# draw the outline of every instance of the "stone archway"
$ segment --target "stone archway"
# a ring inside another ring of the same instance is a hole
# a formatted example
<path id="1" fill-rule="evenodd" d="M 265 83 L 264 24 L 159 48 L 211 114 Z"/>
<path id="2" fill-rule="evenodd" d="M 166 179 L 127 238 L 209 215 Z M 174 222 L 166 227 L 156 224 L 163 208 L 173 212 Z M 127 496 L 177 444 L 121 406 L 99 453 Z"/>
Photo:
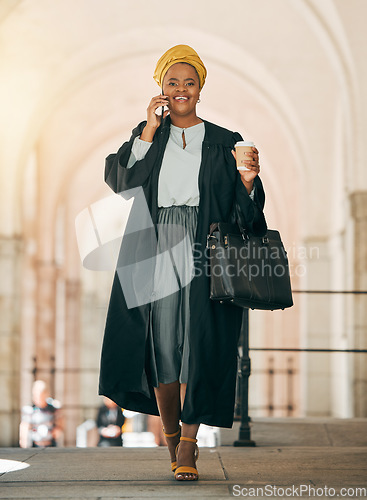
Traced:
<path id="1" fill-rule="evenodd" d="M 29 375 L 34 352 L 57 352 L 56 367 L 60 372 L 55 388 L 64 400 L 66 387 L 72 384 L 93 399 L 93 390 L 86 372 L 79 377 L 76 364 L 87 341 L 86 315 L 97 303 L 103 312 L 104 300 L 95 290 L 109 287 L 109 278 L 92 278 L 82 271 L 77 257 L 73 221 L 78 210 L 109 193 L 103 185 L 103 158 L 128 138 L 131 128 L 143 117 L 148 100 L 158 90 L 151 77 L 154 62 L 165 47 L 184 42 L 194 46 L 208 65 L 209 77 L 200 107 L 203 117 L 239 131 L 260 145 L 262 156 L 262 174 L 268 197 L 266 210 L 269 225 L 279 228 L 288 249 L 319 247 L 323 258 L 303 262 L 295 250 L 292 260 L 307 266 L 307 282 L 299 281 L 302 286 L 366 288 L 363 261 L 364 198 L 367 185 L 363 159 L 364 124 L 358 111 L 361 107 L 362 59 L 351 28 L 360 15 L 337 0 L 320 3 L 313 0 L 294 2 L 276 0 L 264 10 L 259 2 L 213 2 L 210 18 L 203 2 L 195 2 L 196 17 L 176 19 L 170 11 L 164 23 L 152 12 L 150 17 L 136 17 L 139 7 L 131 4 L 129 14 L 141 21 L 130 27 L 121 22 L 121 2 L 110 0 L 109 9 L 82 1 L 74 6 L 72 22 L 67 2 L 31 4 L 17 1 L 2 19 L 1 32 L 8 43 L 3 49 L 2 67 L 8 76 L 1 97 L 2 150 L 0 154 L 1 168 L 1 268 L 9 278 L 2 294 L 5 314 L 3 346 Z M 315 324 L 317 301 L 299 301 L 299 310 L 290 311 L 286 319 L 253 317 L 254 343 L 271 346 L 298 342 L 300 325 L 305 343 L 313 342 L 322 330 L 323 340 L 333 346 L 351 346 L 357 340 L 362 348 L 365 336 L 357 334 L 366 323 L 363 304 L 329 301 Z M 330 389 L 332 377 L 358 381 L 360 390 L 354 397 L 360 398 L 367 377 L 360 366 L 344 359 L 344 373 L 332 366 L 323 371 L 307 362 L 301 376 L 312 381 L 302 391 L 301 411 L 313 414 L 353 412 L 352 389 L 345 383 L 341 404 L 327 395 L 316 409 L 312 405 L 313 391 Z M 28 402 L 30 375 L 20 377 L 17 362 L 12 367 L 4 357 L 3 387 L 12 387 L 3 419 L 10 428 L 10 415 L 19 412 L 18 385 L 10 380 L 20 380 L 21 403 Z M 231 8 L 250 22 L 246 22 L 246 36 L 235 30 L 228 13 Z M 346 343 L 341 336 L 346 325 L 353 331 Z M 95 363 L 97 347 L 94 343 L 90 363 Z M 15 426 L 8 434 L 15 443 L 17 431 Z M 73 351 L 71 341 L 81 335 Z M 75 374 L 67 382 L 66 369 Z M 75 405 L 77 391 L 68 403 Z M 346 272 L 340 278 L 340 265 Z M 320 218 L 320 199 L 324 210 Z M 86 370 L 92 368 L 84 358 Z M 332 177 L 333 189 L 327 189 Z M 365 414 L 362 406 L 357 414 Z"/>

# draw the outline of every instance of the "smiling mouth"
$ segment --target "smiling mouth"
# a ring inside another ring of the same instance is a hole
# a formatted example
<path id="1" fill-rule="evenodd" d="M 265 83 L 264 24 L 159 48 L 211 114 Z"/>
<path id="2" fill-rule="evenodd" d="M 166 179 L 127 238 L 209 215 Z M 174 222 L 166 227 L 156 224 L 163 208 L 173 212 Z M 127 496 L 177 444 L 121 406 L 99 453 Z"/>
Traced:
<path id="1" fill-rule="evenodd" d="M 186 102 L 188 99 L 188 97 L 182 96 L 178 96 L 174 97 L 174 100 L 181 102 Z"/>

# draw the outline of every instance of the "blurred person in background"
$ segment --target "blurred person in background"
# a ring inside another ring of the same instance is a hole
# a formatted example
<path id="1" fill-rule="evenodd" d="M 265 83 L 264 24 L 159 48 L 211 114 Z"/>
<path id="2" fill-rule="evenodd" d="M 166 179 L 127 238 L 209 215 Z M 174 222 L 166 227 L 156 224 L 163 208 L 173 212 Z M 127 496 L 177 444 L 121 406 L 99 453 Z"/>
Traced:
<path id="1" fill-rule="evenodd" d="M 103 403 L 98 411 L 96 422 L 99 434 L 99 441 L 97 446 L 102 447 L 119 446 L 123 446 L 122 435 L 122 427 L 125 421 L 125 418 L 120 407 L 114 402 L 105 396 L 103 399 Z"/>
<path id="2" fill-rule="evenodd" d="M 61 407 L 60 402 L 50 397 L 46 383 L 42 380 L 38 380 L 33 383 L 32 390 L 32 405 L 27 405 L 22 408 L 22 412 L 20 428 L 20 447 L 24 448 L 33 447 L 55 447 L 59 444 L 63 431 L 63 421 L 61 413 Z"/>

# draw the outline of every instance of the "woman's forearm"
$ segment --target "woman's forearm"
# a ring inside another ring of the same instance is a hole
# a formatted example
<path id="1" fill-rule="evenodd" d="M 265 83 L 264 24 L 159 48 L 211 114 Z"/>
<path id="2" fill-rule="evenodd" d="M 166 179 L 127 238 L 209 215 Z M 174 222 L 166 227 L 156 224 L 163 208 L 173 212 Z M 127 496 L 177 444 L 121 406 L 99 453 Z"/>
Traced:
<path id="1" fill-rule="evenodd" d="M 140 136 L 140 139 L 147 142 L 152 142 L 157 128 L 146 125 L 143 130 Z"/>
<path id="2" fill-rule="evenodd" d="M 244 185 L 249 195 L 251 193 L 253 188 L 254 182 L 253 180 L 249 182 L 245 181 L 242 176 L 241 178 L 242 182 Z"/>

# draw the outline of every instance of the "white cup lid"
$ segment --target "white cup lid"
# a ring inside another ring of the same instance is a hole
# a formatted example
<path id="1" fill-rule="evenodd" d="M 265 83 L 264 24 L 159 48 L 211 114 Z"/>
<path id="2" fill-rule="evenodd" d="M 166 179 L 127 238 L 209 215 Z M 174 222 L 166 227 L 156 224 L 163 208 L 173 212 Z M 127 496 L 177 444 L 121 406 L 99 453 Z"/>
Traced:
<path id="1" fill-rule="evenodd" d="M 244 146 L 253 147 L 255 146 L 254 142 L 250 141 L 240 141 L 236 143 L 235 146 L 236 147 Z"/>

